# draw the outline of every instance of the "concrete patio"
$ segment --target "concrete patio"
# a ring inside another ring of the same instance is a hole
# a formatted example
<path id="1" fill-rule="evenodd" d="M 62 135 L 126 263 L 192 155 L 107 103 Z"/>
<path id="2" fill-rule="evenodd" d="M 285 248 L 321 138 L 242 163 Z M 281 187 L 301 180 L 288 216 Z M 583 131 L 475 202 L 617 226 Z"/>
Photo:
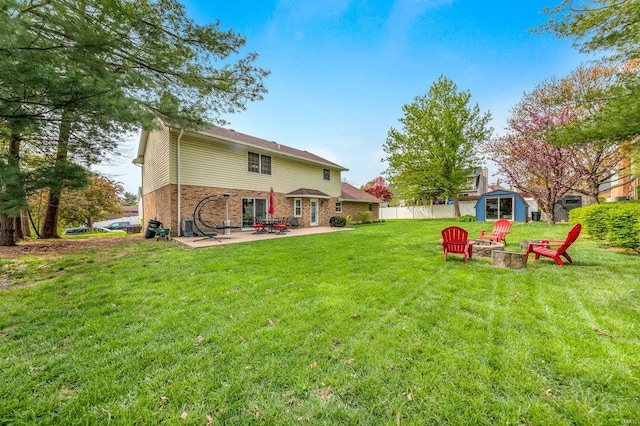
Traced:
<path id="1" fill-rule="evenodd" d="M 188 248 L 199 248 L 217 246 L 229 244 L 242 243 L 256 241 L 282 238 L 297 237 L 308 235 L 352 230 L 352 228 L 336 227 L 314 227 L 310 228 L 289 229 L 286 233 L 263 233 L 257 234 L 252 231 L 239 231 L 233 232 L 229 235 L 224 235 L 220 232 L 217 237 L 220 241 L 214 238 L 192 237 L 178 237 L 172 238 L 172 240 Z"/>

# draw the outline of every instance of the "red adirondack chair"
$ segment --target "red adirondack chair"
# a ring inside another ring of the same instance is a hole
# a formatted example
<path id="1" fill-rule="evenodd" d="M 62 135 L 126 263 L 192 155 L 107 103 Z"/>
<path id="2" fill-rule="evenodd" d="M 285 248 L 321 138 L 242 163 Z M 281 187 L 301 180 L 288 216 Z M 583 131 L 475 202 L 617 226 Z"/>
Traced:
<path id="1" fill-rule="evenodd" d="M 506 234 L 508 234 L 512 225 L 510 221 L 504 219 L 500 219 L 494 223 L 494 226 L 491 234 L 484 234 L 488 231 L 482 230 L 480 232 L 480 239 L 490 240 L 492 241 L 499 242 L 504 241 L 506 246 Z"/>
<path id="2" fill-rule="evenodd" d="M 581 231 L 581 224 L 576 224 L 569 232 L 565 240 L 542 240 L 539 242 L 529 242 L 526 254 L 527 261 L 530 253 L 534 253 L 536 261 L 542 256 L 552 258 L 559 266 L 565 266 L 560 256 L 564 256 L 569 263 L 573 263 L 572 259 L 566 251 L 577 239 Z M 550 248 L 554 246 L 558 246 L 557 251 Z"/>
<path id="3" fill-rule="evenodd" d="M 468 260 L 472 258 L 473 241 L 468 241 L 468 231 L 456 226 L 452 226 L 442 230 L 442 242 L 444 253 L 444 259 L 446 262 L 448 253 L 455 253 L 464 255 L 464 262 L 468 264 Z"/>

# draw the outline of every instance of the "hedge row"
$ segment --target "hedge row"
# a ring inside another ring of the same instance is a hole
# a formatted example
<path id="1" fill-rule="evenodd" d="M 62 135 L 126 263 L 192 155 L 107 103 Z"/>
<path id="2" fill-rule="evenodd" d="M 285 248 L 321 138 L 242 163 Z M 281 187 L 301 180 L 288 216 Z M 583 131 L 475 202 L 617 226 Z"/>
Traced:
<path id="1" fill-rule="evenodd" d="M 624 201 L 599 204 L 574 209 L 569 212 L 569 220 L 571 224 L 581 223 L 583 227 L 583 231 L 591 237 L 599 240 L 604 241 L 612 246 L 625 248 L 640 249 L 640 201 Z"/>

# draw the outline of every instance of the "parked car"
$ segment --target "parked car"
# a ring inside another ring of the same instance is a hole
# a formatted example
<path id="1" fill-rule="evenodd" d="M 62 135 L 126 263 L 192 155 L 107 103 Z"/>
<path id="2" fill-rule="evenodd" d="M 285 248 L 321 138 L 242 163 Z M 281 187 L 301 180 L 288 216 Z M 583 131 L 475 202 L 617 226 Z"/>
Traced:
<path id="1" fill-rule="evenodd" d="M 93 228 L 94 232 L 103 232 L 107 233 L 116 232 L 124 232 L 127 230 L 123 229 L 110 229 L 106 227 L 95 227 Z"/>
<path id="2" fill-rule="evenodd" d="M 65 236 L 66 235 L 81 234 L 87 233 L 87 228 L 85 227 L 77 227 L 75 228 L 69 228 L 64 231 Z"/>
<path id="3" fill-rule="evenodd" d="M 122 230 L 126 231 L 128 229 L 132 227 L 131 223 L 127 221 L 123 221 L 119 222 L 114 222 L 104 227 L 104 228 L 112 231 L 115 230 Z"/>

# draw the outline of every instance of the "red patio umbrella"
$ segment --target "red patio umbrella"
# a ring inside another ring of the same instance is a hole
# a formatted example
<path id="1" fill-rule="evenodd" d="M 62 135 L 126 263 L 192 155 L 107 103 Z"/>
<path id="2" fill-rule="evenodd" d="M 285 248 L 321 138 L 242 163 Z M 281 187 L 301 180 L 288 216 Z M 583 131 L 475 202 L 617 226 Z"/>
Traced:
<path id="1" fill-rule="evenodd" d="M 269 194 L 269 206 L 268 211 L 269 215 L 273 215 L 275 212 L 275 203 L 274 199 L 275 199 L 273 188 L 271 186 Z"/>

